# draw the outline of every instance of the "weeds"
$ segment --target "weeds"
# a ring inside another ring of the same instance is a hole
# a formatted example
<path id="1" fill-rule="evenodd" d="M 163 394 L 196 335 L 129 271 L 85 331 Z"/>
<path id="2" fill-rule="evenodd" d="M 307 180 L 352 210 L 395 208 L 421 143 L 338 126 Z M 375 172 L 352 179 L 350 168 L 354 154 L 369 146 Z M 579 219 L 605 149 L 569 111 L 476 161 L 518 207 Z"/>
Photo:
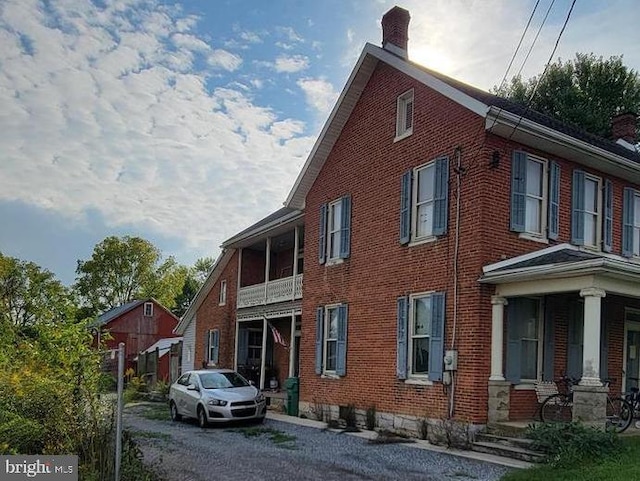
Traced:
<path id="1" fill-rule="evenodd" d="M 261 427 L 252 427 L 250 428 L 245 428 L 229 431 L 242 433 L 246 438 L 253 438 L 260 437 L 264 435 L 268 436 L 273 443 L 284 447 L 292 448 L 294 446 L 286 444 L 296 441 L 296 437 L 279 430 L 273 428 Z"/>
<path id="2" fill-rule="evenodd" d="M 366 429 L 371 431 L 375 430 L 377 423 L 377 418 L 376 414 L 377 410 L 375 405 L 371 405 L 366 411 L 366 415 L 365 420 Z"/>

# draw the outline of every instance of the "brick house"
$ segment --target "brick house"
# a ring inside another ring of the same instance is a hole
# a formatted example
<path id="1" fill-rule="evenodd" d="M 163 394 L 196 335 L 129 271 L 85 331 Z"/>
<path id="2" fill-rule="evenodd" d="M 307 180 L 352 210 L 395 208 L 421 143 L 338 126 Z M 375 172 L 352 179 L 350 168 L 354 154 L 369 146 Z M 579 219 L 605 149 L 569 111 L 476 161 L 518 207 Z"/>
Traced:
<path id="1" fill-rule="evenodd" d="M 299 360 L 289 355 L 291 376 L 299 362 L 301 411 L 353 404 L 361 412 L 375 405 L 380 424 L 415 429 L 417 420 L 450 417 L 477 425 L 498 421 L 532 419 L 537 407 L 534 384 L 567 373 L 582 378 L 576 392 L 574 413 L 582 419 L 600 421 L 605 413 L 590 408 L 607 394 L 601 379 L 612 377 L 612 393 L 637 385 L 640 367 L 640 155 L 635 149 L 635 115 L 622 115 L 613 120 L 614 140 L 603 139 L 420 66 L 407 59 L 409 12 L 395 6 L 383 18 L 383 48 L 367 43 L 285 203 L 286 207 L 224 243 L 238 259 L 228 264 L 228 280 L 237 275 L 237 303 L 227 316 L 233 339 L 235 366 L 245 357 L 245 341 L 238 338 L 243 329 L 267 330 L 267 319 L 276 319 L 288 340 L 300 325 Z M 301 279 L 304 271 L 303 297 L 288 283 L 283 292 L 293 297 L 282 306 L 269 302 L 269 286 Z M 268 339 L 261 337 L 261 386 L 264 379 Z M 303 245 L 311 246 L 303 269 L 296 263 Z M 293 264 L 290 272 L 271 257 L 275 252 Z"/>
<path id="2" fill-rule="evenodd" d="M 104 340 L 105 348 L 110 350 L 117 349 L 120 342 L 125 342 L 125 369 L 134 368 L 135 364 L 134 360 L 139 353 L 146 350 L 161 340 L 175 337 L 173 331 L 179 321 L 177 317 L 153 298 L 141 300 L 136 300 L 111 309 L 97 318 L 95 329 L 97 341 Z M 104 334 L 108 332 L 110 338 L 105 340 Z"/>

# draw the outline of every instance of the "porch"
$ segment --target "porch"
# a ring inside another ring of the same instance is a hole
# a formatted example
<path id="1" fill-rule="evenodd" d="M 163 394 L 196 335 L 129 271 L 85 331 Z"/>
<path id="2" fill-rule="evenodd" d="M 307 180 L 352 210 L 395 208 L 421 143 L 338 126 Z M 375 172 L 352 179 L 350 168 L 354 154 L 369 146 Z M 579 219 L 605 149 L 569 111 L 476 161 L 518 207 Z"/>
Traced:
<path id="1" fill-rule="evenodd" d="M 538 406 L 535 390 L 536 380 L 553 381 L 567 375 L 581 380 L 574 390 L 573 418 L 594 425 L 604 426 L 607 393 L 619 395 L 637 385 L 640 369 L 640 288 L 640 265 L 615 256 L 580 250 L 574 246 L 563 244 L 485 267 L 481 282 L 495 285 L 495 294 L 491 298 L 491 370 L 488 386 L 489 394 L 488 421 L 492 423 L 534 419 Z M 603 385 L 603 379 L 610 379 L 609 388 Z"/>

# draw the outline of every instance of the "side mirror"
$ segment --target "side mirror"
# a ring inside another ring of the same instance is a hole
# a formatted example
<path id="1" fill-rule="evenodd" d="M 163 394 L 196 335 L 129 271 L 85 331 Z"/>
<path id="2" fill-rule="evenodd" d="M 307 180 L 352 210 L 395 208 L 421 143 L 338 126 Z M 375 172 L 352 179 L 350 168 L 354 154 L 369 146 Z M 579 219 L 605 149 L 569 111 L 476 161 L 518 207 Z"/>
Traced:
<path id="1" fill-rule="evenodd" d="M 200 389 L 197 385 L 193 384 L 190 384 L 187 388 L 188 391 L 200 391 Z"/>
<path id="2" fill-rule="evenodd" d="M 250 380 L 248 381 L 251 386 L 254 386 L 255 384 L 253 380 Z"/>

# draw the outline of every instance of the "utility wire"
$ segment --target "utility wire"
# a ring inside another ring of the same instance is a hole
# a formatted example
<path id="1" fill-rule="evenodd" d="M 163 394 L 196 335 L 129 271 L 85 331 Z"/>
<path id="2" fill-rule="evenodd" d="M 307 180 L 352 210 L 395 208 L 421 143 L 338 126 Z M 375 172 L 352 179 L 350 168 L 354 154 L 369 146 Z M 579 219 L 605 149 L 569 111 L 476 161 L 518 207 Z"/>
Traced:
<path id="1" fill-rule="evenodd" d="M 542 29 L 544 25 L 555 2 L 555 0 L 552 0 L 539 27 L 537 32 L 530 47 L 516 76 L 520 76 L 537 40 Z"/>

